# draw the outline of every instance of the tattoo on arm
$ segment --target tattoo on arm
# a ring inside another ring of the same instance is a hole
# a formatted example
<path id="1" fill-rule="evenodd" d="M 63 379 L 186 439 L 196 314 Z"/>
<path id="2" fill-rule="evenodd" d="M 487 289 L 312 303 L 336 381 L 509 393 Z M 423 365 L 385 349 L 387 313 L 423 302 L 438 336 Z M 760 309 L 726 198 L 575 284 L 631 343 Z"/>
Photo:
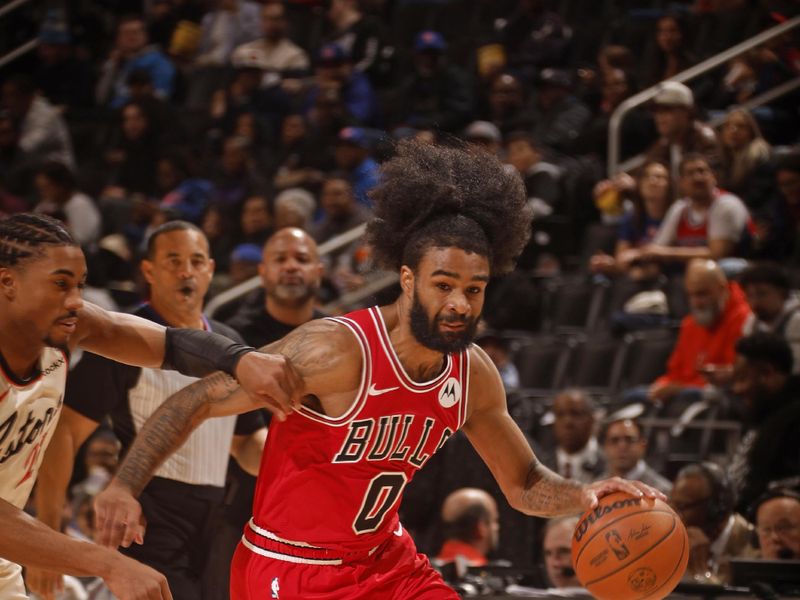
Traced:
<path id="1" fill-rule="evenodd" d="M 224 373 L 218 372 L 192 384 L 184 388 L 169 398 L 151 415 L 136 438 L 117 474 L 116 479 L 130 489 L 134 496 L 138 496 L 147 484 L 155 471 L 162 462 L 183 443 L 192 431 L 202 420 L 202 413 L 208 410 L 208 405 L 223 401 L 239 389 L 236 380 Z"/>
<path id="2" fill-rule="evenodd" d="M 341 359 L 347 352 L 346 340 L 350 342 L 350 333 L 342 334 L 345 329 L 328 321 L 312 321 L 293 331 L 282 339 L 261 348 L 259 351 L 270 354 L 280 354 L 289 359 L 294 368 L 300 373 L 304 380 L 310 380 L 321 375 L 329 375 L 337 360 Z"/>
<path id="3" fill-rule="evenodd" d="M 524 511 L 537 516 L 546 517 L 553 517 L 578 513 L 583 511 L 582 498 L 583 486 L 576 482 L 563 478 L 545 467 L 538 460 L 534 460 L 530 466 L 521 498 Z"/>

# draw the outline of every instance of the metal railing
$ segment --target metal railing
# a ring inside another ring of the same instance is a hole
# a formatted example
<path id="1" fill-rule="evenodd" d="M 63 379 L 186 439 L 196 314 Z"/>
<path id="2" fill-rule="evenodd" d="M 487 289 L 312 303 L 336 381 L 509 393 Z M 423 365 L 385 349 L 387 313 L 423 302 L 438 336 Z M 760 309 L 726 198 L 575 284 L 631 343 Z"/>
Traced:
<path id="1" fill-rule="evenodd" d="M 37 38 L 33 38 L 14 49 L 8 52 L 0 58 L 0 68 L 21 56 L 35 49 L 39 43 Z M 0 6 L 0 19 L 13 10 L 31 1 L 32 0 L 13 0 Z"/>
<path id="2" fill-rule="evenodd" d="M 261 284 L 261 278 L 256 276 L 216 295 L 207 305 L 205 310 L 206 314 L 213 317 L 215 312 L 222 306 L 243 296 L 258 288 Z M 362 224 L 319 245 L 319 255 L 322 257 L 344 247 L 361 238 L 366 230 L 366 224 Z M 340 306 L 344 298 L 348 298 L 353 302 L 360 300 L 391 284 L 392 282 L 385 283 L 382 287 L 373 290 L 374 284 L 385 279 L 381 277 L 363 288 L 344 296 L 335 302 L 330 304 L 323 308 Z M 372 291 L 361 292 L 367 289 Z"/>
<path id="3" fill-rule="evenodd" d="M 668 80 L 684 83 L 704 74 L 743 53 L 784 34 L 800 26 L 800 15 L 750 38 L 676 75 Z M 660 91 L 661 82 L 644 90 L 624 100 L 610 116 L 608 134 L 608 176 L 612 176 L 620 171 L 633 168 L 644 159 L 639 156 L 620 164 L 620 134 L 622 120 L 630 111 L 648 102 Z M 745 107 L 752 108 L 773 100 L 777 96 L 772 94 L 773 89 L 746 103 Z M 782 94 L 800 87 L 800 78 L 796 78 L 780 86 Z"/>

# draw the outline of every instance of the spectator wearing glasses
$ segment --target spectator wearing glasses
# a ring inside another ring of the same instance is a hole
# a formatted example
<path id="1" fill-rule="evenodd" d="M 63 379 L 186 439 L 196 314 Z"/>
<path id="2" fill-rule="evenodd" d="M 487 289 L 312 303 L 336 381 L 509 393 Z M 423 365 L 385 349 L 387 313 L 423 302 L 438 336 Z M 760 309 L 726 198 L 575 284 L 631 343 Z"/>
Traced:
<path id="1" fill-rule="evenodd" d="M 643 436 L 641 424 L 637 420 L 627 419 L 615 419 L 607 423 L 601 431 L 600 440 L 606 459 L 607 470 L 602 478 L 615 476 L 627 479 L 637 479 L 667 494 L 671 493 L 672 483 L 646 463 L 644 459 L 647 448 L 647 441 Z"/>
<path id="2" fill-rule="evenodd" d="M 756 517 L 756 528 L 762 558 L 770 560 L 796 560 L 800 558 L 800 494 L 791 490 L 782 489 L 778 488 L 769 492 L 759 499 L 754 506 L 754 513 Z"/>

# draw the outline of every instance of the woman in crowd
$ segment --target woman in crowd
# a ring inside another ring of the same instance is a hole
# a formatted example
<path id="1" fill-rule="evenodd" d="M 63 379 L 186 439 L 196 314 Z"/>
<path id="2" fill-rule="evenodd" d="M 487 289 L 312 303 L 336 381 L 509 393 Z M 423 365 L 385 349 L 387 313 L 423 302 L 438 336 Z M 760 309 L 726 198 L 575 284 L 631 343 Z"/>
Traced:
<path id="1" fill-rule="evenodd" d="M 720 128 L 719 137 L 722 143 L 721 163 L 719 174 L 719 183 L 721 187 L 737 195 L 750 207 L 754 207 L 769 196 L 772 186 L 772 174 L 769 164 L 771 153 L 770 145 L 763 137 L 757 123 L 751 114 L 746 109 L 735 109 L 730 112 Z"/>

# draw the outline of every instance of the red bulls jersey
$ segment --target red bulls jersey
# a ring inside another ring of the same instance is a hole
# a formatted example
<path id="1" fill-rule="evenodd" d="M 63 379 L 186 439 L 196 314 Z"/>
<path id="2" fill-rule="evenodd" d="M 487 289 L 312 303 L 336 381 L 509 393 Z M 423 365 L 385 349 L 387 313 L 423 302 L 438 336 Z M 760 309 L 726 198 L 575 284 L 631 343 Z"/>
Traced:
<path id="1" fill-rule="evenodd" d="M 375 307 L 332 319 L 350 331 L 356 338 L 362 354 L 362 371 L 360 388 L 349 410 L 342 417 L 332 418 L 305 407 L 289 416 L 285 423 L 273 420 L 260 470 L 250 529 L 264 537 L 302 547 L 311 546 L 346 553 L 369 551 L 400 529 L 397 513 L 403 490 L 413 476 L 463 423 L 466 415 L 469 365 L 468 351 L 447 355 L 442 372 L 429 382 L 413 382 L 403 368 L 392 346 L 379 309 Z"/>

